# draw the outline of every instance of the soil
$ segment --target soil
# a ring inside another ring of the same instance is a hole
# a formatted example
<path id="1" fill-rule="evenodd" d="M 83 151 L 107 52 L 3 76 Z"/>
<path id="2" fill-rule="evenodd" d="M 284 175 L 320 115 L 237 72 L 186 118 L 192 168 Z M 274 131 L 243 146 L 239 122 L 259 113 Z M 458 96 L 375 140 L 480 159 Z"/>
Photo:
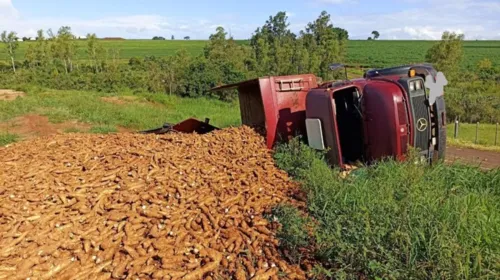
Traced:
<path id="1" fill-rule="evenodd" d="M 479 165 L 483 168 L 486 169 L 496 168 L 500 167 L 500 152 L 478 150 L 466 148 L 461 148 L 450 146 L 447 147 L 446 162 L 453 162 L 455 161 L 467 163 Z"/>
<path id="2" fill-rule="evenodd" d="M 19 97 L 24 97 L 26 94 L 24 92 L 16 91 L 8 89 L 0 89 L 0 101 L 12 101 Z"/>
<path id="3" fill-rule="evenodd" d="M 18 135 L 24 139 L 30 139 L 36 137 L 53 135 L 54 134 L 63 133 L 67 129 L 73 129 L 84 132 L 91 128 L 92 125 L 83 123 L 76 121 L 68 121 L 61 123 L 49 123 L 48 117 L 34 114 L 30 114 L 15 118 L 6 122 L 0 123 L 0 132 L 7 132 Z"/>

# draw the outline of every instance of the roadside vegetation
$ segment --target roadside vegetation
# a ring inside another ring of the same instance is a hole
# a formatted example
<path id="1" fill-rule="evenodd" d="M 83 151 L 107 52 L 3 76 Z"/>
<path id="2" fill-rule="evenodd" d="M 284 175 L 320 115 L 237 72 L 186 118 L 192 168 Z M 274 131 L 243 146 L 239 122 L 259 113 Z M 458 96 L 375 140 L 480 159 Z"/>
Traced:
<path id="1" fill-rule="evenodd" d="M 0 132 L 0 147 L 3 146 L 4 146 L 17 141 L 19 137 L 19 136 L 15 134 L 7 133 Z"/>
<path id="2" fill-rule="evenodd" d="M 318 278 L 329 276 L 338 279 L 498 279 L 500 271 L 500 169 L 485 171 L 470 166 L 437 164 L 432 166 L 416 164 L 411 160 L 403 163 L 388 161 L 356 170 L 344 179 L 339 176 L 339 172 L 330 168 L 319 154 L 297 140 L 276 148 L 275 158 L 278 165 L 301 183 L 304 191 L 307 195 L 307 214 L 310 220 L 304 219 L 304 214 L 287 206 L 280 206 L 273 214 L 284 225 L 279 233 L 284 251 L 300 252 L 296 248 L 305 248 L 321 265 L 314 269 Z M 299 262 L 302 256 L 294 256 Z"/>

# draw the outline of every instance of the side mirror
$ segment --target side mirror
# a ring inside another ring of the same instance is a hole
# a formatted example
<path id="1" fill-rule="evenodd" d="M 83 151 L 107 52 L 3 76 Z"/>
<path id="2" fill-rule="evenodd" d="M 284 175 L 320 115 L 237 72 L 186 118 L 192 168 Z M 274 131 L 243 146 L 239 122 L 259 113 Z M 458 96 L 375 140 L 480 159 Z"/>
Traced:
<path id="1" fill-rule="evenodd" d="M 340 70 L 338 69 L 344 68 L 345 76 L 345 80 L 348 81 L 347 71 L 347 67 L 343 64 L 339 63 L 329 64 L 329 68 L 331 71 Z"/>

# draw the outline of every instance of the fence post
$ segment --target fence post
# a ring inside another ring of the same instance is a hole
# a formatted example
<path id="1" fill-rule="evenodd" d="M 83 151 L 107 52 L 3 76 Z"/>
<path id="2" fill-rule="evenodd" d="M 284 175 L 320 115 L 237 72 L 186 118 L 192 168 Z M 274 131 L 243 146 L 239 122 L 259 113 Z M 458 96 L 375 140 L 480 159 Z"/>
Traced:
<path id="1" fill-rule="evenodd" d="M 454 138 L 457 139 L 458 135 L 458 127 L 459 121 L 457 120 L 455 120 L 454 133 Z"/>
<path id="2" fill-rule="evenodd" d="M 476 145 L 478 141 L 478 136 L 479 122 L 477 122 L 476 127 L 475 142 Z"/>
<path id="3" fill-rule="evenodd" d="M 496 125 L 495 140 L 494 144 L 496 147 L 497 143 L 498 137 L 498 132 L 499 124 L 497 121 Z"/>

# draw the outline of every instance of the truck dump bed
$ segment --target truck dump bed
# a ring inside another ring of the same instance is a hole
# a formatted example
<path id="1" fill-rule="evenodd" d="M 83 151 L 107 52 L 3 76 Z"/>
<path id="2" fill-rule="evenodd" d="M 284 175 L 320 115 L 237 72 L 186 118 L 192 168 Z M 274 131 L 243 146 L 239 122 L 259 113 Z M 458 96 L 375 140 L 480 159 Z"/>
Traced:
<path id="1" fill-rule="evenodd" d="M 299 135 L 306 135 L 305 120 L 305 104 L 306 96 L 309 90 L 318 86 L 316 76 L 311 74 L 298 75 L 263 77 L 215 88 L 212 90 L 220 90 L 237 89 L 238 92 L 242 124 L 256 128 L 265 135 L 268 148 L 272 148 L 276 142 L 283 140 L 288 140 L 293 137 Z"/>

